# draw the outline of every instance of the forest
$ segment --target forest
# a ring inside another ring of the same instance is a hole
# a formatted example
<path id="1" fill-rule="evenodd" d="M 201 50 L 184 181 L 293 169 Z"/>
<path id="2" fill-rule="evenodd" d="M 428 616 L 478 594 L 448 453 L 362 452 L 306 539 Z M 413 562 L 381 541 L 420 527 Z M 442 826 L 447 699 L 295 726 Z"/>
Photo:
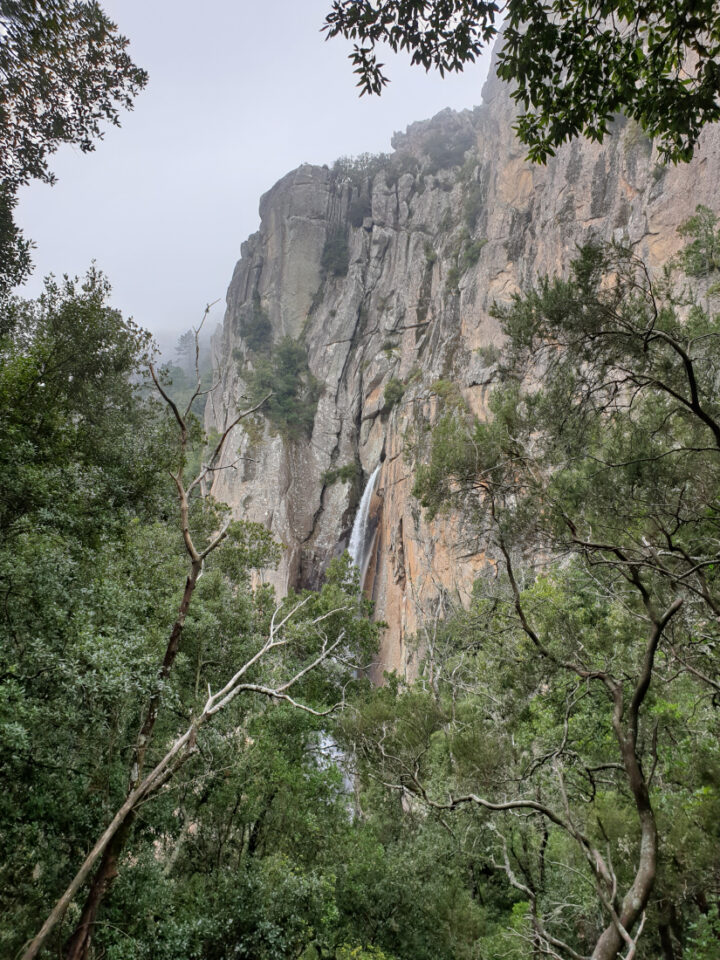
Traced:
<path id="1" fill-rule="evenodd" d="M 484 363 L 487 413 L 480 416 L 452 371 L 425 384 L 420 350 L 408 377 L 395 364 L 399 340 L 383 333 L 377 422 L 387 425 L 413 404 L 432 402 L 433 416 L 406 439 L 414 507 L 428 524 L 460 520 L 483 564 L 466 603 L 446 592 L 441 615 L 424 619 L 410 638 L 415 674 L 373 670 L 386 628 L 345 538 L 317 575 L 282 592 L 272 579 L 288 549 L 267 526 L 222 500 L 220 482 L 264 443 L 295 451 L 312 446 L 328 389 L 307 335 L 278 334 L 269 299 L 255 287 L 240 313 L 229 363 L 245 385 L 220 429 L 207 417 L 220 362 L 207 349 L 206 318 L 181 335 L 174 360 L 163 359 L 151 335 L 111 305 L 111 281 L 94 265 L 82 277 L 47 277 L 39 297 L 23 295 L 34 248 L 15 223 L 20 188 L 32 180 L 52 181 L 50 158 L 63 142 L 90 151 L 104 123 L 115 123 L 148 81 L 118 29 L 97 4 L 67 0 L 0 2 L 0 534 L 0 957 L 84 960 L 717 960 L 720 941 L 720 219 L 704 204 L 678 226 L 677 251 L 659 267 L 624 237 L 590 236 L 551 274 L 542 273 L 488 309 L 501 337 L 474 352 Z M 473 170 L 473 137 L 436 141 L 425 166 L 389 169 L 386 159 L 340 160 L 349 227 L 330 224 L 317 258 L 322 292 L 347 284 L 376 208 L 373 178 L 462 190 L 465 204 L 443 257 L 440 231 L 420 239 L 426 292 L 437 270 L 448 317 L 462 308 L 462 285 L 493 245 L 479 232 L 486 195 L 463 171 Z M 602 103 L 597 117 L 625 107 L 670 160 L 689 161 L 703 126 L 716 119 L 717 61 L 710 42 L 700 50 L 705 85 L 682 103 L 683 128 L 651 114 L 664 88 L 658 76 L 646 99 Z M 368 90 L 385 85 L 372 52 L 382 39 L 369 14 L 376 5 L 336 1 L 325 30 L 371 44 L 353 59 Z M 586 105 L 552 129 L 526 114 L 517 127 L 532 160 L 546 160 L 572 134 L 602 141 L 613 125 L 588 126 Z M 363 467 L 358 459 L 323 469 L 320 495 L 361 500 Z M 433 60 L 438 35 L 413 36 L 406 23 L 389 41 Z M 653 9 L 631 4 L 626 20 L 653 23 Z M 457 70 L 480 49 L 470 45 L 442 67 Z M 419 4 L 431 30 L 444 4 Z M 557 5 L 576 30 L 582 4 Z M 700 29 L 681 17 L 687 48 Z M 435 322 L 426 305 L 415 328 Z"/>

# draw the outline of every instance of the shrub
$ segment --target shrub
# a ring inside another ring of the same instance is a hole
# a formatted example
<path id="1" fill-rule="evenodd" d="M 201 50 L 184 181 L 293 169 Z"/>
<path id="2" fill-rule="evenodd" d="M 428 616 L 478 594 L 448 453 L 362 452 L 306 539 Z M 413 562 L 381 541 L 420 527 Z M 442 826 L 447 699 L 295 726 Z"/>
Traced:
<path id="1" fill-rule="evenodd" d="M 349 250 L 347 232 L 344 227 L 337 227 L 328 234 L 321 259 L 321 266 L 325 276 L 341 277 L 346 275 L 349 267 Z"/>
<path id="2" fill-rule="evenodd" d="M 286 336 L 274 346 L 269 354 L 258 357 L 254 369 L 245 373 L 245 379 L 252 402 L 256 403 L 272 391 L 271 396 L 261 411 L 287 439 L 298 439 L 311 434 L 318 400 L 321 392 L 321 385 L 309 370 L 306 347 L 301 343 Z"/>
<path id="3" fill-rule="evenodd" d="M 439 379 L 434 382 L 431 387 L 431 392 L 441 399 L 449 403 L 454 406 L 466 406 L 459 386 L 454 382 L 447 379 Z"/>
<path id="4" fill-rule="evenodd" d="M 459 283 L 461 275 L 461 271 L 457 265 L 454 265 L 449 268 L 447 275 L 445 288 L 447 293 L 455 294 L 459 292 Z"/>
<path id="5" fill-rule="evenodd" d="M 398 379 L 393 377 L 386 384 L 383 397 L 384 401 L 384 411 L 387 412 L 399 403 L 403 396 L 405 391 L 405 384 Z"/>
<path id="6" fill-rule="evenodd" d="M 331 485 L 337 482 L 353 482 L 358 478 L 359 474 L 357 463 L 353 462 L 339 467 L 330 469 L 324 472 L 322 476 L 322 482 L 326 485 Z"/>
<path id="7" fill-rule="evenodd" d="M 501 354 L 501 348 L 494 344 L 487 344 L 489 345 L 479 347 L 476 352 L 486 366 L 491 366 L 499 361 Z"/>
<path id="8" fill-rule="evenodd" d="M 460 272 L 464 272 L 477 263 L 481 252 L 488 241 L 484 239 L 473 240 L 466 241 L 461 253 L 459 263 Z"/>

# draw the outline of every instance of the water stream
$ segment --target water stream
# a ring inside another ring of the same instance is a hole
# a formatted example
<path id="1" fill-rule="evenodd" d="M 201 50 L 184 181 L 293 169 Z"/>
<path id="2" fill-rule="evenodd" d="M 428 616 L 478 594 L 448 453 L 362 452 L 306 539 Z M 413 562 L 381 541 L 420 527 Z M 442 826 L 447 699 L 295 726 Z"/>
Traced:
<path id="1" fill-rule="evenodd" d="M 371 475 L 364 490 L 354 521 L 348 548 L 353 564 L 360 570 L 360 583 L 362 587 L 368 567 L 373 538 L 370 531 L 370 504 L 380 469 L 379 464 Z M 343 791 L 349 798 L 355 791 L 354 775 L 347 770 L 347 757 L 329 733 L 324 732 L 319 735 L 319 753 L 318 764 L 322 770 L 332 765 L 338 766 L 342 772 L 343 782 Z"/>
<path id="2" fill-rule="evenodd" d="M 354 522 L 348 548 L 351 559 L 360 572 L 360 583 L 363 584 L 369 560 L 369 554 L 372 543 L 372 538 L 369 534 L 369 525 L 370 505 L 375 486 L 380 469 L 379 463 L 371 475 L 363 492 L 359 507 Z"/>

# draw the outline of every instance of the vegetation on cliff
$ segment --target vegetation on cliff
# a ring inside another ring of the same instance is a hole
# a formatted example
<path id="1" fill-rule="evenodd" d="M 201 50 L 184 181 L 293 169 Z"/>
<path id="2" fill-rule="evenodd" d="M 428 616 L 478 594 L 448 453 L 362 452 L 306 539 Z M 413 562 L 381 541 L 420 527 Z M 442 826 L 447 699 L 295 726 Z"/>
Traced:
<path id="1" fill-rule="evenodd" d="M 12 218 L 16 186 L 32 175 L 48 179 L 47 158 L 60 141 L 89 148 L 99 120 L 128 105 L 145 78 L 125 55 L 125 42 L 95 3 L 0 3 L 0 73 L 15 78 L 0 98 L 0 133 L 10 144 L 0 186 L 0 755 L 0 952 L 3 956 L 103 960 L 631 960 L 716 960 L 720 946 L 720 632 L 720 313 L 720 232 L 715 214 L 701 207 L 682 229 L 688 244 L 662 274 L 653 273 L 631 249 L 592 242 L 564 270 L 495 309 L 506 343 L 475 350 L 490 393 L 489 416 L 479 420 L 449 369 L 428 386 L 437 417 L 413 437 L 416 494 L 429 519 L 453 510 L 488 560 L 467 608 L 441 597 L 446 612 L 419 625 L 417 680 L 388 675 L 378 688 L 367 680 L 381 630 L 348 555 L 329 561 L 320 589 L 277 596 L 262 578 L 283 554 L 263 525 L 238 520 L 212 495 L 213 479 L 239 462 L 232 430 L 251 417 L 263 417 L 293 450 L 310 444 L 321 387 L 311 372 L 305 342 L 277 337 L 258 293 L 243 308 L 239 409 L 207 435 L 200 420 L 209 381 L 196 330 L 183 336 L 175 375 L 156 369 L 151 337 L 109 305 L 109 282 L 94 268 L 82 279 L 49 280 L 35 301 L 8 295 L 30 261 Z M 349 182 L 348 219 L 331 232 L 321 259 L 327 286 L 341 285 L 349 267 L 349 239 L 372 211 L 369 176 L 393 185 L 408 171 L 439 178 L 439 190 L 462 195 L 452 244 L 422 235 L 419 247 L 428 279 L 440 259 L 451 309 L 459 309 L 461 277 L 483 257 L 484 240 L 474 234 L 486 198 L 470 156 L 475 133 L 460 124 L 450 140 L 430 130 L 423 153 L 340 161 L 332 175 Z M 395 329 L 385 343 L 374 421 L 392 422 L 416 403 L 420 366 L 399 375 Z M 686 124 L 662 128 L 679 156 L 717 105 L 690 87 Z M 358 485 L 363 469 L 338 446 L 322 476 L 323 496 L 341 496 L 334 484 Z M 418 5 L 338 3 L 336 33 L 370 27 L 341 17 L 370 12 L 417 13 Z M 396 39 L 437 61 L 464 38 L 456 31 Z M 569 3 L 562 12 L 584 40 L 589 29 L 586 9 Z M 582 116 L 569 108 L 547 136 L 583 128 Z M 700 29 L 681 9 L 676 40 L 681 49 Z M 651 9 L 662 54 L 671 15 Z M 600 134 L 623 70 L 598 108 L 596 134 Z M 643 20 L 612 55 L 622 57 L 646 32 Z M 371 45 L 356 61 L 379 83 Z M 629 84 L 629 101 L 646 110 L 648 90 Z M 544 129 L 527 135 L 539 154 L 548 149 Z M 25 79 L 40 63 L 52 86 Z M 549 93 L 574 77 L 550 73 Z M 652 89 L 664 88 L 661 57 Z M 470 35 L 456 62 L 475 52 Z M 570 64 L 588 55 L 572 45 Z"/>
<path id="2" fill-rule="evenodd" d="M 310 371 L 307 356 L 307 349 L 303 343 L 286 336 L 263 353 L 254 356 L 252 366 L 242 370 L 251 401 L 255 404 L 267 397 L 262 407 L 262 413 L 287 440 L 298 440 L 309 437 L 312 432 L 317 405 L 323 387 Z"/>

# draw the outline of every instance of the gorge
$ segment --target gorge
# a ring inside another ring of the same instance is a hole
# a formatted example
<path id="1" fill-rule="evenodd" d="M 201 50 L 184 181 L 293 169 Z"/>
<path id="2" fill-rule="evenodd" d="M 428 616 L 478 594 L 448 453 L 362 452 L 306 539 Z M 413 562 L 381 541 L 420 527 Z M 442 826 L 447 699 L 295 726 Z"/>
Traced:
<path id="1" fill-rule="evenodd" d="M 125 314 L 94 260 L 84 277 L 50 274 L 36 299 L 15 288 L 30 269 L 30 248 L 13 219 L 19 184 L 53 178 L 44 162 L 63 141 L 88 149 L 101 134 L 91 111 L 128 106 L 147 78 L 127 60 L 125 95 L 117 60 L 128 44 L 96 4 L 32 1 L 0 13 L 0 46 L 14 36 L 30 72 L 7 60 L 12 103 L 29 109 L 0 119 L 18 175 L 0 188 L 0 584 L 0 957 L 85 960 L 718 960 L 720 940 L 720 140 L 720 9 L 715 4 L 594 8 L 581 4 L 507 7 L 496 63 L 526 107 L 544 103 L 533 129 L 493 73 L 477 109 L 441 112 L 394 135 L 391 152 L 298 166 L 260 198 L 260 228 L 245 241 L 229 287 L 224 324 L 209 338 L 206 319 L 178 339 L 174 364 L 159 365 L 154 335 Z M 351 55 L 360 84 L 382 80 L 374 54 L 378 37 L 452 72 L 487 47 L 499 8 L 460 0 L 334 0 L 325 25 L 370 44 Z M 243 137 L 241 187 L 254 194 L 253 166 L 272 179 L 303 152 L 286 87 L 278 110 L 264 109 L 256 61 L 239 55 L 238 31 L 228 31 L 230 57 L 206 45 L 224 72 L 202 102 L 217 109 L 231 73 L 254 92 L 222 115 L 264 117 L 292 154 L 277 153 L 260 123 L 235 123 Z M 328 156 L 354 110 L 311 90 L 314 46 L 291 77 L 304 104 L 312 155 Z M 61 119 L 71 91 L 45 84 L 54 62 L 78 79 L 90 126 L 67 129 Z M 287 64 L 266 6 L 244 6 L 237 19 L 244 35 L 256 7 L 273 80 Z M 211 139 L 213 190 L 224 202 L 220 160 L 237 176 L 238 152 L 228 136 Z M 162 179 L 186 226 L 193 223 L 188 190 L 179 206 L 164 135 Z M 192 101 L 171 86 L 185 146 Z M 238 4 L 202 14 L 218 37 Z M 49 120 L 38 140 L 23 140 L 23 118 Z M 92 62 L 115 88 L 86 89 Z M 550 162 L 527 164 L 527 145 L 535 157 L 550 131 Z M 192 234 L 216 267 L 220 259 L 197 224 Z M 307 7 L 281 0 L 282 13 L 308 18 Z M 135 238 L 142 199 L 126 204 Z M 202 64 L 199 35 L 177 17 Z M 179 282 L 183 271 L 162 244 Z"/>
<path id="2" fill-rule="evenodd" d="M 693 162 L 674 168 L 659 165 L 652 144 L 634 122 L 619 120 L 603 146 L 580 140 L 563 146 L 545 167 L 528 164 L 512 131 L 513 107 L 506 86 L 490 75 L 480 108 L 459 113 L 447 110 L 394 136 L 392 155 L 337 162 L 333 168 L 303 165 L 285 176 L 260 200 L 261 229 L 245 242 L 228 291 L 225 321 L 212 346 L 218 384 L 206 407 L 206 428 L 223 429 L 246 388 L 243 371 L 257 360 L 258 329 L 267 323 L 268 345 L 289 337 L 306 348 L 308 369 L 321 388 L 308 431 L 298 438 L 265 416 L 234 432 L 226 463 L 241 453 L 243 467 L 218 474 L 214 492 L 241 517 L 263 522 L 284 546 L 283 561 L 269 577 L 281 593 L 293 586 L 317 586 L 329 559 L 347 547 L 360 495 L 377 464 L 381 464 L 369 511 L 377 530 L 365 577 L 366 590 L 376 603 L 376 616 L 388 624 L 381 648 L 381 666 L 412 677 L 414 653 L 408 643 L 423 617 L 441 612 L 448 600 L 464 603 L 485 560 L 481 544 L 475 543 L 458 516 L 427 522 L 412 492 L 414 467 L 430 424 L 453 402 L 483 417 L 501 334 L 488 309 L 544 274 L 562 270 L 578 245 L 591 237 L 626 240 L 653 265 L 663 264 L 681 245 L 677 227 L 701 204 L 716 207 L 720 141 L 716 127 L 706 129 Z"/>

